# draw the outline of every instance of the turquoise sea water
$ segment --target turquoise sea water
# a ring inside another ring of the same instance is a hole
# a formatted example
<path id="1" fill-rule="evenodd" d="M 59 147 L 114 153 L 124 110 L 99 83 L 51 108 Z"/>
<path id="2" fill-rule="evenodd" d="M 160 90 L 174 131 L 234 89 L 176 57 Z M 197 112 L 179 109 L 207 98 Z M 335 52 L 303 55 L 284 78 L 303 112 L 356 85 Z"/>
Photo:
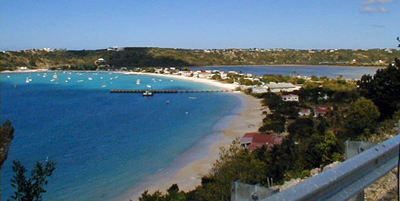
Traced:
<path id="1" fill-rule="evenodd" d="M 57 80 L 50 82 L 55 73 L 47 71 L 47 77 L 42 73 L 1 74 L 1 124 L 6 119 L 10 120 L 16 129 L 8 159 L 3 167 L 1 178 L 3 191 L 2 199 L 9 199 L 14 189 L 10 187 L 12 160 L 19 160 L 31 170 L 36 161 L 45 161 L 47 157 L 57 163 L 56 170 L 47 187 L 48 193 L 44 194 L 44 200 L 107 200 L 122 194 L 144 179 L 167 166 L 187 150 L 209 135 L 227 124 L 229 118 L 238 113 L 243 102 L 237 96 L 226 93 L 159 94 L 149 97 L 144 97 L 140 94 L 110 94 L 109 89 L 145 89 L 148 84 L 153 89 L 210 89 L 214 87 L 191 82 L 152 76 L 99 73 L 57 73 Z M 26 77 L 33 79 L 31 83 L 26 83 Z M 136 79 L 141 79 L 141 85 L 136 84 Z M 188 99 L 194 96 L 198 99 Z"/>
<path id="2" fill-rule="evenodd" d="M 262 76 L 265 74 L 272 74 L 291 75 L 298 74 L 304 76 L 308 76 L 315 75 L 319 77 L 324 76 L 331 78 L 336 78 L 341 75 L 347 79 L 359 79 L 365 74 L 369 74 L 373 75 L 379 68 L 367 67 L 341 67 L 319 66 L 229 66 L 227 67 L 219 66 L 217 67 L 196 67 L 191 69 L 198 70 L 220 70 L 228 72 L 229 71 L 241 71 L 244 73 L 250 73 L 257 76 Z"/>

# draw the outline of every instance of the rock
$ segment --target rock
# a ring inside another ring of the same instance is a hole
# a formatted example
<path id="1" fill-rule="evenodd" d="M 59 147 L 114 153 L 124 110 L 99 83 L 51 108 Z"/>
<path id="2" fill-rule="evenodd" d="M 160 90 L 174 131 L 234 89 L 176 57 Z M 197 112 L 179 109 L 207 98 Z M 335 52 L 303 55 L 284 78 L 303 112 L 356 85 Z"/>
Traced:
<path id="1" fill-rule="evenodd" d="M 12 127 L 11 122 L 8 120 L 7 119 L 3 126 L 0 126 L 0 169 L 1 169 L 3 164 L 7 158 L 8 156 L 8 152 L 12 141 L 14 137 L 14 127 Z"/>

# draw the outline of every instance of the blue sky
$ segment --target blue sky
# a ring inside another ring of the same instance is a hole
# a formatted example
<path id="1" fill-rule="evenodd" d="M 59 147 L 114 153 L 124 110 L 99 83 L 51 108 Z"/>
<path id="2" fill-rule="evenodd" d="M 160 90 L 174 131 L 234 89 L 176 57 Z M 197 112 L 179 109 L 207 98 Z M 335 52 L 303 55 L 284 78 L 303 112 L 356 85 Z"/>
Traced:
<path id="1" fill-rule="evenodd" d="M 0 50 L 12 50 L 48 47 L 55 48 L 80 49 L 98 49 L 112 46 L 131 47 L 163 47 L 197 49 L 219 48 L 279 48 L 312 49 L 344 48 L 348 49 L 381 48 L 397 48 L 396 36 L 400 36 L 400 6 L 399 0 L 245 0 L 140 0 L 41 0 L 37 1 L 27 0 L 0 0 Z"/>

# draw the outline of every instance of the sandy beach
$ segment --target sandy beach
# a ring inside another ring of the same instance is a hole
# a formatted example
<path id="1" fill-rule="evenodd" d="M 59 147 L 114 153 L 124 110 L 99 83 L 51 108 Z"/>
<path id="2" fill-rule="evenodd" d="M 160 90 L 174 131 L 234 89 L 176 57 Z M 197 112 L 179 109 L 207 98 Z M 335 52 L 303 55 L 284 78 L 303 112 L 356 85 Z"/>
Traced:
<path id="1" fill-rule="evenodd" d="M 157 76 L 171 78 L 185 80 L 200 83 L 208 85 L 216 86 L 221 88 L 230 90 L 234 90 L 239 86 L 237 85 L 226 83 L 224 83 L 214 80 L 199 78 L 182 76 L 178 75 L 164 74 L 146 73 L 143 73 L 141 72 L 136 74 L 141 75 Z"/>
<path id="2" fill-rule="evenodd" d="M 178 184 L 180 190 L 188 191 L 193 189 L 197 186 L 201 184 L 201 177 L 207 174 L 211 168 L 213 163 L 219 158 L 219 152 L 221 147 L 229 147 L 233 140 L 241 137 L 248 132 L 256 132 L 262 123 L 262 116 L 263 108 L 261 104 L 261 100 L 245 94 L 241 92 L 236 92 L 236 95 L 240 96 L 243 102 L 243 111 L 236 117 L 229 121 L 229 126 L 224 130 L 220 134 L 217 139 L 213 138 L 205 141 L 209 145 L 201 145 L 201 146 L 188 151 L 181 156 L 185 161 L 177 161 L 169 166 L 176 166 L 175 168 L 171 167 L 157 173 L 150 178 L 141 185 L 133 189 L 122 197 L 124 200 L 127 196 L 131 199 L 136 200 L 145 190 L 149 190 L 149 192 L 159 191 L 164 192 L 173 184 Z M 165 77 L 190 81 L 211 85 L 230 90 L 234 90 L 237 86 L 232 84 L 223 83 L 213 80 L 173 75 L 146 73 L 137 73 L 145 75 Z M 199 152 L 203 152 L 206 155 L 198 158 L 194 155 Z M 156 177 L 158 182 L 152 183 Z"/>
<path id="3" fill-rule="evenodd" d="M 146 190 L 153 192 L 159 190 L 164 193 L 172 184 L 178 184 L 180 190 L 188 191 L 193 189 L 197 186 L 201 184 L 201 178 L 208 173 L 211 168 L 213 163 L 219 158 L 220 147 L 227 147 L 236 139 L 242 137 L 245 133 L 257 131 L 262 122 L 262 115 L 263 109 L 260 100 L 238 91 L 234 91 L 235 96 L 242 100 L 242 110 L 237 116 L 229 118 L 229 126 L 218 131 L 218 133 L 211 134 L 203 139 L 192 148 L 177 157 L 178 158 L 165 168 L 157 172 L 137 185 L 128 190 L 123 194 L 113 200 L 137 200 L 140 195 Z M 237 85 L 222 83 L 214 80 L 204 79 L 174 75 L 170 75 L 147 73 L 134 73 L 138 74 L 191 81 L 214 86 L 230 90 L 235 90 Z M 113 72 L 116 73 L 127 73 L 125 72 Z"/>
<path id="4" fill-rule="evenodd" d="M 173 184 L 178 184 L 180 190 L 188 191 L 193 189 L 197 186 L 201 184 L 201 177 L 207 174 L 211 168 L 213 163 L 219 158 L 220 147 L 227 147 L 237 138 L 243 137 L 244 133 L 257 131 L 262 122 L 262 113 L 263 109 L 260 100 L 248 95 L 244 95 L 243 93 L 236 93 L 243 101 L 244 107 L 241 113 L 229 121 L 229 126 L 217 136 L 212 136 L 203 142 L 200 142 L 201 145 L 190 150 L 180 156 L 179 159 L 171 164 L 166 168 L 160 171 L 148 178 L 139 185 L 134 187 L 116 199 L 117 200 L 126 200 L 128 199 L 137 200 L 140 195 L 146 190 L 150 192 L 154 192 L 158 190 L 164 192 Z M 199 153 L 204 153 L 199 156 Z"/>

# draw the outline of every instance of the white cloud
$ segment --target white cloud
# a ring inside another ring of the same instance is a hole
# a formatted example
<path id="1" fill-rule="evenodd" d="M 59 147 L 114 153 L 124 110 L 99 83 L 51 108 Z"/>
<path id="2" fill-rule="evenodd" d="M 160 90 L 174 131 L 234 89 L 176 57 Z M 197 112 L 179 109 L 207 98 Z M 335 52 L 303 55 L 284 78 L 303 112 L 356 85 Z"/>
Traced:
<path id="1" fill-rule="evenodd" d="M 361 13 L 386 13 L 390 12 L 385 8 L 383 7 L 377 8 L 372 8 L 368 6 L 364 7 L 361 11 Z"/>
<path id="2" fill-rule="evenodd" d="M 382 4 L 384 4 L 394 2 L 394 0 L 369 0 L 364 2 L 361 4 L 367 5 Z"/>

